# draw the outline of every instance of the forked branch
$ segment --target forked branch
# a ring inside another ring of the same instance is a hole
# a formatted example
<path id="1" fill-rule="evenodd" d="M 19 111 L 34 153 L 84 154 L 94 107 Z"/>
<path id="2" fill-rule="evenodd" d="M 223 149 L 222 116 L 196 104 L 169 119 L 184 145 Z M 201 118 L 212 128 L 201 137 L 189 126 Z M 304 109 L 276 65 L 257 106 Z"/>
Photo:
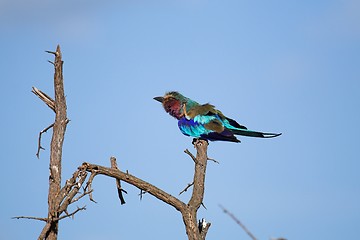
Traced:
<path id="1" fill-rule="evenodd" d="M 193 191 L 189 202 L 185 203 L 161 189 L 137 177 L 128 173 L 128 171 L 124 172 L 120 171 L 117 167 L 116 160 L 113 156 L 111 159 L 111 167 L 106 167 L 99 165 L 84 162 L 79 169 L 83 169 L 86 171 L 91 172 L 91 180 L 88 181 L 87 187 L 91 186 L 94 176 L 103 175 L 110 177 L 115 178 L 117 183 L 123 181 L 140 189 L 142 193 L 148 193 L 169 205 L 172 206 L 182 214 L 183 219 L 188 237 L 189 240 L 204 240 L 211 223 L 204 222 L 203 221 L 201 231 L 198 225 L 197 218 L 197 211 L 202 204 L 203 206 L 205 179 L 206 167 L 208 158 L 207 155 L 207 150 L 208 142 L 200 140 L 194 143 L 197 152 L 196 157 L 194 157 L 195 166 L 194 181 L 189 187 L 193 184 Z M 118 184 L 118 191 L 123 190 Z M 186 153 L 192 156 L 192 154 Z"/>
<path id="2" fill-rule="evenodd" d="M 181 213 L 189 240 L 204 240 L 211 224 L 204 221 L 201 222 L 201 229 L 197 221 L 197 212 L 199 208 L 203 204 L 207 159 L 207 149 L 208 143 L 203 140 L 194 141 L 193 143 L 197 151 L 196 157 L 187 150 L 184 151 L 191 157 L 195 164 L 195 169 L 193 181 L 185 190 L 192 186 L 194 187 L 189 202 L 185 203 L 161 189 L 139 178 L 132 175 L 127 172 L 123 172 L 118 169 L 115 158 L 111 157 L 111 168 L 89 163 L 84 163 L 76 170 L 71 178 L 66 181 L 65 185 L 61 189 L 62 152 L 62 148 L 67 124 L 69 121 L 67 117 L 67 108 L 63 80 L 63 63 L 59 45 L 55 52 L 47 51 L 55 56 L 55 61 L 51 62 L 55 68 L 54 79 L 54 85 L 55 99 L 53 99 L 39 89 L 33 87 L 32 92 L 36 95 L 51 109 L 55 112 L 55 122 L 42 130 L 39 134 L 37 155 L 39 158 L 40 150 L 44 148 L 41 145 L 41 138 L 42 134 L 53 127 L 53 133 L 50 148 L 50 170 L 48 200 L 48 218 L 28 217 L 24 216 L 14 217 L 18 219 L 23 218 L 43 221 L 47 222 L 40 234 L 38 239 L 56 240 L 58 233 L 58 225 L 59 221 L 65 218 L 72 217 L 78 212 L 87 209 L 84 207 L 78 207 L 70 213 L 68 211 L 69 206 L 85 196 L 88 195 L 91 201 L 94 201 L 92 195 L 93 190 L 91 186 L 95 176 L 104 175 L 115 178 L 118 194 L 121 204 L 125 203 L 122 193 L 127 192 L 121 188 L 121 180 L 140 189 L 142 193 L 148 193 L 167 204 L 172 206 Z M 89 172 L 91 173 L 86 184 L 85 184 Z M 82 188 L 83 192 L 79 192 Z"/>

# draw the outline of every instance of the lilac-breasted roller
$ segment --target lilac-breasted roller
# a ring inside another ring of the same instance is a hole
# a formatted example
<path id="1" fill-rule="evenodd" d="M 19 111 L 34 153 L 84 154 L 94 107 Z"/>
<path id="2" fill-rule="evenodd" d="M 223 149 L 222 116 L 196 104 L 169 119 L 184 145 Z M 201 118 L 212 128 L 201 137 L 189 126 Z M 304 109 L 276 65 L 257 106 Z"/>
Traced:
<path id="1" fill-rule="evenodd" d="M 155 97 L 154 99 L 161 102 L 166 112 L 178 120 L 178 126 L 180 130 L 184 135 L 213 141 L 221 141 L 240 142 L 235 135 L 239 135 L 246 136 L 264 138 L 270 138 L 279 136 L 282 133 L 266 133 L 249 130 L 244 126 L 239 124 L 234 120 L 225 116 L 222 112 L 218 110 L 212 104 L 200 104 L 195 101 L 188 98 L 177 92 L 173 91 L 167 93 L 162 97 Z"/>

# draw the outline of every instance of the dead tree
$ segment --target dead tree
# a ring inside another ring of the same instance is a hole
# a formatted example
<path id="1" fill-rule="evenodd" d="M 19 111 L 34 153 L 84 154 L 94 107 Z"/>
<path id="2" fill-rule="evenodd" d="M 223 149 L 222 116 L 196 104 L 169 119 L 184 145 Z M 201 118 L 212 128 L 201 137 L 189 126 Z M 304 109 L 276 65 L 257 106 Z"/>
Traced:
<path id="1" fill-rule="evenodd" d="M 32 92 L 38 96 L 47 106 L 55 112 L 55 121 L 39 133 L 37 157 L 39 158 L 40 152 L 43 148 L 41 145 L 41 137 L 43 133 L 52 128 L 53 132 L 50 147 L 50 165 L 48 201 L 48 213 L 47 217 L 40 217 L 18 216 L 13 218 L 30 219 L 44 221 L 45 225 L 42 230 L 38 238 L 40 240 L 44 239 L 55 240 L 57 239 L 59 228 L 59 221 L 65 218 L 74 216 L 78 212 L 86 209 L 86 206 L 82 207 L 78 207 L 69 213 L 68 207 L 73 203 L 86 196 L 93 202 L 92 189 L 91 185 L 96 175 L 103 175 L 114 178 L 121 203 L 125 203 L 122 193 L 124 192 L 119 181 L 123 181 L 140 189 L 142 193 L 146 192 L 160 200 L 172 206 L 181 213 L 187 234 L 189 240 L 204 240 L 211 224 L 204 221 L 197 223 L 197 211 L 203 202 L 207 161 L 212 159 L 207 158 L 207 151 L 208 143 L 203 140 L 198 140 L 193 143 L 197 153 L 195 157 L 186 148 L 185 153 L 189 155 L 194 162 L 195 166 L 193 182 L 186 187 L 181 193 L 188 190 L 191 186 L 193 187 L 191 197 L 187 204 L 161 189 L 129 173 L 128 171 L 124 172 L 118 169 L 115 157 L 110 158 L 111 168 L 85 162 L 73 173 L 72 177 L 68 179 L 63 187 L 61 187 L 62 149 L 67 123 L 69 123 L 66 110 L 67 108 L 64 90 L 62 65 L 63 67 L 62 55 L 59 45 L 55 52 L 47 51 L 55 56 L 55 61 L 50 63 L 55 66 L 54 81 L 55 99 L 53 99 L 39 89 L 33 87 Z M 88 173 L 91 174 L 87 179 Z"/>

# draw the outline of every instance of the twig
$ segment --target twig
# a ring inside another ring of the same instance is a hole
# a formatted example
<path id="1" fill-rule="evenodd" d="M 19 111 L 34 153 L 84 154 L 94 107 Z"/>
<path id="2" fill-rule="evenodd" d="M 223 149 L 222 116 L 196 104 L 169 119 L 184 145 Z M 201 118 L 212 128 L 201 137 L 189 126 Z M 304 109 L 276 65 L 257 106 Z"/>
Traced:
<path id="1" fill-rule="evenodd" d="M 184 152 L 190 156 L 195 163 L 196 163 L 196 157 L 187 149 L 185 149 Z"/>
<path id="2" fill-rule="evenodd" d="M 32 92 L 36 95 L 50 108 L 55 112 L 56 112 L 55 105 L 55 101 L 49 96 L 40 90 L 35 87 L 32 87 L 32 91 L 30 92 Z"/>
<path id="3" fill-rule="evenodd" d="M 52 51 L 46 51 L 44 52 L 49 53 L 55 55 L 56 57 L 59 56 L 59 52 L 57 50 L 56 52 Z"/>
<path id="4" fill-rule="evenodd" d="M 222 209 L 224 213 L 228 215 L 243 229 L 249 236 L 252 240 L 257 240 L 253 234 L 239 221 L 241 220 L 239 220 L 230 212 L 221 205 L 218 206 Z"/>
<path id="5" fill-rule="evenodd" d="M 142 199 L 143 195 L 147 194 L 145 193 L 147 192 L 142 189 L 140 189 L 139 198 L 140 196 L 140 202 Z"/>
<path id="6" fill-rule="evenodd" d="M 54 126 L 54 123 L 53 123 L 47 127 L 41 131 L 40 131 L 38 139 L 38 149 L 36 155 L 39 160 L 40 151 L 41 149 L 44 150 L 46 149 L 42 147 L 41 144 L 41 140 L 42 134 L 47 132 L 48 130 Z"/>
<path id="7" fill-rule="evenodd" d="M 45 222 L 49 219 L 47 218 L 33 217 L 31 216 L 15 216 L 17 217 L 12 217 L 12 219 L 29 219 L 34 220 L 45 221 Z"/>
<path id="8" fill-rule="evenodd" d="M 70 204 L 74 204 L 72 203 L 76 202 L 85 196 L 88 195 L 93 192 L 93 189 L 89 190 L 91 191 L 84 191 L 79 197 L 75 198 L 73 198 Z"/>
<path id="9" fill-rule="evenodd" d="M 190 183 L 186 186 L 188 187 L 184 187 L 186 188 L 182 190 L 179 194 L 180 195 L 185 192 L 192 186 L 194 185 L 194 183 L 193 181 L 190 185 Z"/>
<path id="10" fill-rule="evenodd" d="M 119 199 L 120 199 L 121 205 L 125 204 L 125 202 L 122 192 L 126 193 L 127 195 L 127 192 L 126 191 L 122 189 L 121 184 L 119 179 L 116 179 L 116 183 L 118 195 Z M 111 157 L 110 160 L 111 164 L 111 168 L 118 170 L 119 170 L 117 164 L 116 159 L 115 157 Z"/>
<path id="11" fill-rule="evenodd" d="M 58 218 L 53 219 L 55 220 L 59 220 L 58 221 L 68 217 L 74 217 L 75 214 L 80 211 L 85 210 L 86 210 L 86 206 L 79 208 L 78 206 L 77 209 L 71 213 L 69 213 L 71 214 L 67 213 L 64 215 Z"/>
<path id="12" fill-rule="evenodd" d="M 92 182 L 94 178 L 97 174 L 97 171 L 96 170 L 92 170 L 91 173 L 91 174 L 87 183 L 85 189 L 88 189 L 89 195 L 90 202 L 91 201 L 95 203 L 97 203 L 93 198 L 92 193 L 93 191 L 91 187 L 92 183 Z"/>
<path id="13" fill-rule="evenodd" d="M 221 163 L 216 160 L 211 158 L 206 159 L 214 162 L 218 164 L 219 164 Z"/>

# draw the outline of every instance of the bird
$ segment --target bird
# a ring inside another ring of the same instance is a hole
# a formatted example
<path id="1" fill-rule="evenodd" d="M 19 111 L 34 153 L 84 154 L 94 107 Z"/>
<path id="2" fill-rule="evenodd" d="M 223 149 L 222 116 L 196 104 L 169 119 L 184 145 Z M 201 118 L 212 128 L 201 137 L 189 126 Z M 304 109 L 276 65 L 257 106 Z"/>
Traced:
<path id="1" fill-rule="evenodd" d="M 215 106 L 208 103 L 204 104 L 201 104 L 175 91 L 166 92 L 164 96 L 154 97 L 154 100 L 160 102 L 167 113 L 178 120 L 178 126 L 180 130 L 184 135 L 192 137 L 195 139 L 200 139 L 208 141 L 217 141 L 238 142 L 242 142 L 234 135 L 263 138 L 273 138 L 281 135 L 283 133 L 268 133 L 249 130 L 244 126 L 232 119 L 224 115 L 221 111 L 216 109 Z"/>

